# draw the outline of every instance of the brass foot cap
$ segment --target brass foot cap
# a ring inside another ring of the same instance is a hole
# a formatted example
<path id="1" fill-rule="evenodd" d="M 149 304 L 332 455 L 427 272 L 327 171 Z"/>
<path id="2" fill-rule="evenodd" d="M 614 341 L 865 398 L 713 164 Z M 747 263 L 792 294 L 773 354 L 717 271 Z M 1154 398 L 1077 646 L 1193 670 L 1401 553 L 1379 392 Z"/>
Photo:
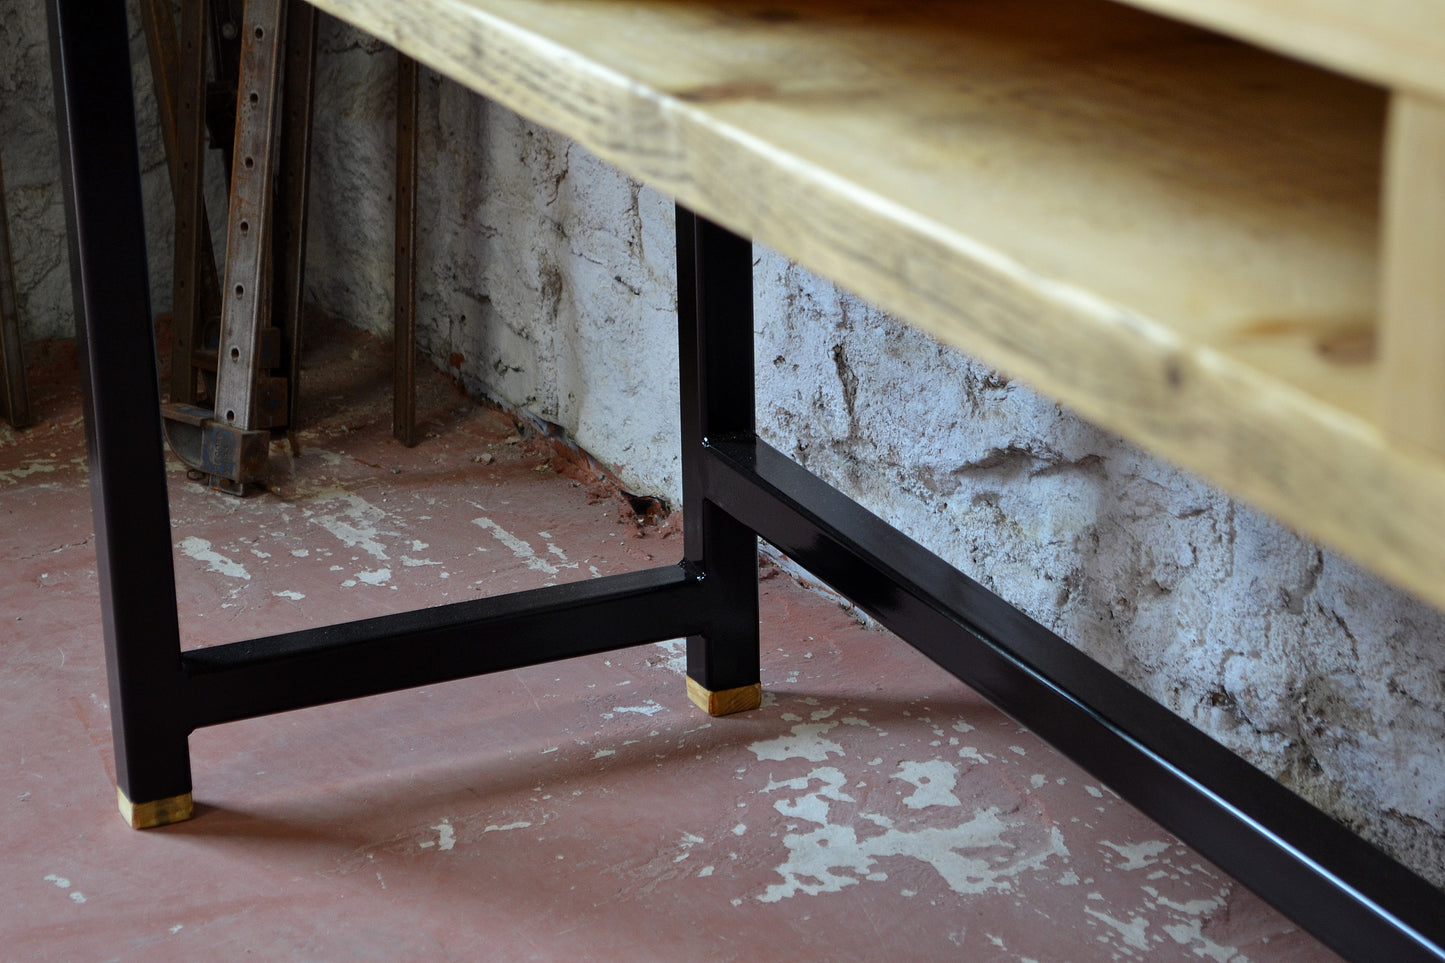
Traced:
<path id="1" fill-rule="evenodd" d="M 117 791 L 120 811 L 130 826 L 135 829 L 153 828 L 190 819 L 194 812 L 192 794 L 188 793 L 153 801 L 133 804 L 119 787 Z"/>
<path id="2" fill-rule="evenodd" d="M 687 677 L 687 695 L 692 702 L 712 716 L 721 716 L 758 708 L 761 704 L 762 688 L 761 683 L 714 692 L 705 688 L 690 677 Z"/>

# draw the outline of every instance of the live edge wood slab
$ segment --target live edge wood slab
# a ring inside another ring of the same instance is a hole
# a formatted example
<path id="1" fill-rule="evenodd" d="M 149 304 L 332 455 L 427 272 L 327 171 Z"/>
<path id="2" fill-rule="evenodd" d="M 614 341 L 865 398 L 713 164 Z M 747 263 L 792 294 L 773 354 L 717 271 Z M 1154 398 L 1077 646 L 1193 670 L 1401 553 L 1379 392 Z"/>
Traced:
<path id="1" fill-rule="evenodd" d="M 602 0 L 321 0 L 316 4 L 530 119 L 567 135 L 626 172 L 739 233 L 751 236 L 1146 448 L 1197 473 L 1434 603 L 1445 606 L 1445 302 L 1445 288 L 1409 263 L 1440 249 L 1444 169 L 1427 159 L 1438 146 L 1445 89 L 1445 6 L 1401 1 L 1366 5 L 1337 0 L 1138 0 L 1174 20 L 1103 0 L 929 2 Z"/>

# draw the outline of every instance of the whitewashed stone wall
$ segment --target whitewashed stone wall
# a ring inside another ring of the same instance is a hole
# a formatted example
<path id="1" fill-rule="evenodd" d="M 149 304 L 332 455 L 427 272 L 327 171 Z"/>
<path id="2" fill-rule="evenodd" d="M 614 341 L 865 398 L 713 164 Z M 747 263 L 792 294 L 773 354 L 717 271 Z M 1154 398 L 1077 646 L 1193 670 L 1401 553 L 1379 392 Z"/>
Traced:
<path id="1" fill-rule="evenodd" d="M 65 232 L 44 2 L 0 2 L 0 151 L 22 330 L 26 340 L 73 337 L 74 333 L 68 254 Z M 173 215 L 164 153 L 155 112 L 146 49 L 137 19 L 132 15 L 131 46 L 140 122 L 138 130 L 147 212 L 146 236 L 152 254 L 151 281 L 154 303 L 169 306 L 172 278 L 171 239 Z"/>
<path id="2" fill-rule="evenodd" d="M 773 443 L 1180 714 L 1433 880 L 1445 886 L 1445 617 L 1269 519 L 1064 411 L 1028 389 L 944 347 L 765 250 L 756 252 L 760 431 Z M 475 392 L 524 408 L 562 427 L 638 491 L 679 497 L 671 202 L 629 181 L 577 146 L 431 76 L 423 88 L 421 343 L 424 353 Z M 328 21 L 324 28 L 308 279 L 311 297 L 325 309 L 382 334 L 390 327 L 393 54 L 380 45 Z M 35 315 L 66 313 L 51 269 L 24 274 Z M 0 82 L 23 85 L 39 54 L 6 38 Z M 20 183 L 43 209 L 55 188 L 36 170 Z M 8 169 L 13 108 L 3 114 Z M 38 112 L 23 128 L 42 138 L 44 121 Z M 31 337 L 55 328 L 30 320 Z"/>

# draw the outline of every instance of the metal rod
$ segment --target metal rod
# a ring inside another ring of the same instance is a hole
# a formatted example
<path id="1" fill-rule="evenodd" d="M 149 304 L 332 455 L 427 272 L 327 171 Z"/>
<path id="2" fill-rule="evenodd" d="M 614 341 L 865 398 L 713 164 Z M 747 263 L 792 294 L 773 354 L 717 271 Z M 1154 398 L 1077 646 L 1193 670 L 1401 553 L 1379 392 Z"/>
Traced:
<path id="1" fill-rule="evenodd" d="M 220 153 L 225 181 L 229 188 L 232 175 L 232 161 L 234 150 L 237 107 L 237 85 L 240 71 L 241 33 L 246 0 L 196 0 L 208 3 L 210 28 L 207 44 L 214 70 L 214 81 L 206 87 L 206 121 L 211 147 Z"/>
<path id="2" fill-rule="evenodd" d="M 754 685 L 760 680 L 758 635 L 757 536 L 713 504 L 706 493 L 705 460 L 697 456 L 708 439 L 753 435 L 755 421 L 753 346 L 752 244 L 678 205 L 676 216 L 681 408 L 682 412 L 684 551 L 686 561 L 722 587 L 721 605 L 709 612 L 710 629 L 687 640 L 687 677 L 712 693 Z"/>
<path id="3" fill-rule="evenodd" d="M 279 230 L 273 268 L 275 296 L 273 316 L 281 332 L 282 353 L 286 366 L 287 400 L 285 419 L 293 454 L 299 454 L 297 413 L 299 402 L 305 292 L 305 257 L 309 187 L 311 134 L 314 108 L 314 84 L 318 10 L 302 0 L 291 0 L 286 25 L 284 80 L 282 99 L 281 161 L 278 172 L 277 215 Z"/>
<path id="4" fill-rule="evenodd" d="M 416 322 L 417 288 L 416 282 L 417 190 L 417 125 L 419 105 L 418 70 L 416 61 L 397 51 L 395 231 L 393 434 L 404 446 L 411 447 L 418 443 L 416 419 Z"/>
<path id="5" fill-rule="evenodd" d="M 766 539 L 992 702 L 1342 954 L 1358 960 L 1442 960 L 1445 952 L 1445 895 L 1011 606 L 761 442 L 724 442 L 710 446 L 709 496 Z"/>
<path id="6" fill-rule="evenodd" d="M 183 7 L 179 50 L 173 71 L 166 66 L 170 60 L 163 37 L 170 35 L 174 47 L 174 25 L 170 22 L 169 11 L 157 12 L 168 0 L 153 0 L 145 6 L 154 14 L 146 20 L 154 23 L 153 63 L 158 63 L 157 98 L 161 105 L 162 128 L 173 132 L 168 142 L 175 210 L 175 227 L 170 396 L 172 402 L 191 404 L 199 399 L 196 358 L 208 313 L 207 290 L 213 315 L 219 317 L 219 288 L 203 193 L 205 145 L 204 121 L 206 78 L 206 3 L 192 2 Z"/>
<path id="7" fill-rule="evenodd" d="M 125 7 L 123 0 L 49 0 L 50 43 L 84 406 L 117 781 L 129 800 L 139 803 L 179 796 L 191 791 L 186 732 L 165 709 L 179 699 L 182 673 L 155 360 Z"/>
<path id="8" fill-rule="evenodd" d="M 24 428 L 30 423 L 31 418 L 18 307 L 17 289 L 14 276 L 7 207 L 5 199 L 3 168 L 0 168 L 0 407 L 14 428 Z"/>
<path id="9" fill-rule="evenodd" d="M 218 324 L 220 313 L 219 280 L 210 228 L 203 199 L 205 83 L 205 35 L 204 10 L 184 12 L 190 44 L 183 55 L 170 0 L 144 0 L 140 8 L 149 53 L 154 92 L 169 167 L 176 218 L 175 276 L 172 319 L 171 401 L 189 404 L 198 400 L 196 352 L 202 349 L 205 326 Z M 194 226 L 181 227 L 181 218 L 191 219 Z M 199 303 L 189 291 L 199 285 Z"/>
<path id="10" fill-rule="evenodd" d="M 215 412 L 216 422 L 243 430 L 257 428 L 257 375 L 261 367 L 261 328 L 269 325 L 272 204 L 278 144 L 276 117 L 280 98 L 280 71 L 283 59 L 285 0 L 250 0 L 245 9 L 229 218 L 227 254 Z"/>

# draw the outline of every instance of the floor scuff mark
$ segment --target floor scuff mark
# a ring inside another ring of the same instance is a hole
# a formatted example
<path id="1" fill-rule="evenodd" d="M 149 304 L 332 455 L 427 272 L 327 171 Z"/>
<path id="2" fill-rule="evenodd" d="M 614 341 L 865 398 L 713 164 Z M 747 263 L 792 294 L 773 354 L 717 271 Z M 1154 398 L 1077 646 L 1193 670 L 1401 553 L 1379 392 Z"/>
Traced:
<path id="1" fill-rule="evenodd" d="M 474 524 L 491 534 L 495 539 L 506 547 L 529 568 L 553 575 L 558 574 L 561 569 L 538 556 L 529 543 L 509 532 L 488 517 L 480 517 L 472 520 Z"/>
<path id="2" fill-rule="evenodd" d="M 183 554 L 197 561 L 207 564 L 209 571 L 217 572 L 228 577 L 249 581 L 252 577 L 244 566 L 221 554 L 212 550 L 212 543 L 208 540 L 193 535 L 181 540 L 178 547 Z"/>
<path id="3" fill-rule="evenodd" d="M 825 761 L 831 752 L 841 756 L 845 754 L 842 746 L 833 741 L 823 738 L 824 734 L 837 727 L 838 723 L 804 723 L 792 726 L 791 735 L 754 743 L 749 747 L 759 760 L 783 761 L 795 757 L 815 762 Z"/>
<path id="4" fill-rule="evenodd" d="M 963 895 L 1013 890 L 1013 878 L 1027 872 L 1043 870 L 1050 861 L 1067 859 L 1069 852 L 1057 827 L 1042 827 L 1036 819 L 992 807 L 976 810 L 970 820 L 953 826 L 901 828 L 886 814 L 862 814 L 863 819 L 883 831 L 861 836 L 857 825 L 831 821 L 831 802 L 855 802 L 843 789 L 847 778 L 836 768 L 822 767 L 801 778 L 770 784 L 765 791 L 785 789 L 801 790 L 819 782 L 822 788 L 774 803 L 779 812 L 817 825 L 806 832 L 789 832 L 782 838 L 789 857 L 775 869 L 784 881 L 771 885 L 756 899 L 773 903 L 799 894 L 814 895 L 839 891 L 863 880 L 883 883 L 888 877 L 876 867 L 882 857 L 905 856 L 931 865 L 952 891 Z"/>
<path id="5" fill-rule="evenodd" d="M 456 839 L 454 828 L 448 819 L 444 818 L 439 824 L 429 827 L 438 833 L 438 840 L 423 840 L 418 843 L 419 848 L 426 849 L 435 848 L 442 852 L 450 851 L 455 847 Z"/>
<path id="6" fill-rule="evenodd" d="M 308 519 L 310 523 L 318 525 L 342 542 L 348 548 L 357 548 L 370 555 L 379 561 L 390 561 L 386 549 L 380 540 L 382 533 L 379 525 L 388 517 L 387 513 L 360 496 L 352 493 L 341 493 L 329 501 L 341 501 L 345 507 L 339 511 L 315 515 Z"/>

